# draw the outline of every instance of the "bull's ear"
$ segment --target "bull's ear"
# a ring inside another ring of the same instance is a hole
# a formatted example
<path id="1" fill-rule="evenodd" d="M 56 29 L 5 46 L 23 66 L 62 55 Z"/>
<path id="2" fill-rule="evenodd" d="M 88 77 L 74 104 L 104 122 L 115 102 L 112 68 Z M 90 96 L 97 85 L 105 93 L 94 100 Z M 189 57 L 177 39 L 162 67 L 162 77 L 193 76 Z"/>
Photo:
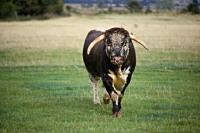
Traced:
<path id="1" fill-rule="evenodd" d="M 90 54 L 91 49 L 99 42 L 105 38 L 105 35 L 103 33 L 102 35 L 98 37 L 92 42 L 90 44 L 88 47 L 87 52 L 87 54 Z"/>
<path id="2" fill-rule="evenodd" d="M 148 52 L 149 50 L 144 42 L 135 37 L 133 34 L 129 34 L 129 36 L 131 39 L 132 40 L 136 41 L 137 42 L 143 46 Z"/>

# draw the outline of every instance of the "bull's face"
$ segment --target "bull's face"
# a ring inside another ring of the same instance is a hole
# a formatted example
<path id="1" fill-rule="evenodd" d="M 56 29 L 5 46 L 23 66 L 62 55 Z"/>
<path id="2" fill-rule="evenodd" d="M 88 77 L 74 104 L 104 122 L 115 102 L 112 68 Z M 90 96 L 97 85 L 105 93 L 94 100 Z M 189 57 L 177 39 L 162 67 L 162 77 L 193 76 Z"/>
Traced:
<path id="1" fill-rule="evenodd" d="M 118 33 L 112 33 L 114 34 L 110 34 L 105 37 L 106 51 L 107 56 L 110 58 L 110 62 L 115 65 L 121 65 L 127 57 L 129 53 L 129 45 L 130 41 L 131 41 L 129 36 L 126 36 L 122 34 Z"/>
<path id="2" fill-rule="evenodd" d="M 104 40 L 106 47 L 106 53 L 107 55 L 110 59 L 111 63 L 118 65 L 122 64 L 127 57 L 129 53 L 129 45 L 131 40 L 133 40 L 137 42 L 143 46 L 144 48 L 148 50 L 147 45 L 146 47 L 145 43 L 138 39 L 127 31 L 125 29 L 121 28 L 112 28 L 110 29 L 105 31 L 104 34 L 103 34 L 95 39 L 89 46 L 87 50 L 87 54 L 89 54 L 92 48 L 96 45 L 101 41 Z"/>

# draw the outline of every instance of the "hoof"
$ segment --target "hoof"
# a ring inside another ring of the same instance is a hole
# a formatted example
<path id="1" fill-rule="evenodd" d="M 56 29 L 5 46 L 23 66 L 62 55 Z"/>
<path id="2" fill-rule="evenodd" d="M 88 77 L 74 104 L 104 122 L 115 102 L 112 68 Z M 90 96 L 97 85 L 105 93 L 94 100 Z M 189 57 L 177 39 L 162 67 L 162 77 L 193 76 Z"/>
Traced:
<path id="1" fill-rule="evenodd" d="M 94 101 L 94 104 L 97 105 L 101 105 L 100 101 Z"/>
<path id="2" fill-rule="evenodd" d="M 110 99 L 103 99 L 104 103 L 105 104 L 109 104 Z"/>
<path id="3" fill-rule="evenodd" d="M 115 112 L 114 114 L 113 112 L 113 117 L 116 118 L 121 118 L 122 116 L 120 112 Z"/>

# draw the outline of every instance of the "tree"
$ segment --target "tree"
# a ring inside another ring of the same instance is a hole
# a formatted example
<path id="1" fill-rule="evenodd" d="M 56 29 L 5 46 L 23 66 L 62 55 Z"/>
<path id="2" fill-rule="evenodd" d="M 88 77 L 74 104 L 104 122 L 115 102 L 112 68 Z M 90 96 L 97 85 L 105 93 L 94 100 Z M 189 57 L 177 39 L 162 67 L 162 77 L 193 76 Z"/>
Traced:
<path id="1" fill-rule="evenodd" d="M 142 7 L 141 6 L 138 2 L 137 0 L 129 0 L 127 3 L 127 7 L 130 11 L 131 12 L 141 12 L 142 11 Z"/>
<path id="2" fill-rule="evenodd" d="M 47 13 L 51 13 L 59 15 L 63 10 L 63 5 L 62 0 L 14 0 L 15 2 L 16 7 L 17 5 L 17 11 L 19 15 L 29 15 L 33 16 L 38 15 L 42 15 Z"/>
<path id="3" fill-rule="evenodd" d="M 200 13 L 200 9 L 197 7 L 199 6 L 194 3 L 190 3 L 187 7 L 188 11 L 192 13 L 193 14 L 199 14 Z"/>
<path id="4" fill-rule="evenodd" d="M 1 9 L 0 12 L 0 18 L 4 19 L 11 16 L 14 16 L 15 9 L 15 5 L 13 4 L 12 0 L 1 0 L 0 9 Z"/>

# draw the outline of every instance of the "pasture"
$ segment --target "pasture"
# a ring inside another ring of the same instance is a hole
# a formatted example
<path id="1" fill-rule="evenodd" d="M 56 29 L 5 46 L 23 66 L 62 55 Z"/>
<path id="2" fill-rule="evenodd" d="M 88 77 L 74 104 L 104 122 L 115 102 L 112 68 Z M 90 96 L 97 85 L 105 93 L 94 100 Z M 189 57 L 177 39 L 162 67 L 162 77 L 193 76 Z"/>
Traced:
<path id="1" fill-rule="evenodd" d="M 196 16 L 148 15 L 100 15 L 98 16 L 74 16 L 67 18 L 59 18 L 46 21 L 8 22 L 0 22 L 0 127 L 0 132 L 4 133 L 19 132 L 45 132 L 100 133 L 104 132 L 111 133 L 122 133 L 145 132 L 152 133 L 159 132 L 174 133 L 178 132 L 185 133 L 192 133 L 200 132 L 200 17 Z M 122 101 L 122 118 L 118 119 L 112 117 L 111 110 L 111 103 L 104 106 L 102 97 L 104 88 L 100 87 L 101 105 L 93 105 L 93 95 L 88 76 L 82 60 L 82 49 L 85 38 L 89 30 L 96 29 L 101 26 L 107 29 L 113 27 L 123 27 L 145 42 L 150 49 L 150 53 L 134 41 L 134 45 L 136 49 L 137 61 L 136 69 L 133 75 L 131 82 L 126 90 L 125 95 Z"/>

